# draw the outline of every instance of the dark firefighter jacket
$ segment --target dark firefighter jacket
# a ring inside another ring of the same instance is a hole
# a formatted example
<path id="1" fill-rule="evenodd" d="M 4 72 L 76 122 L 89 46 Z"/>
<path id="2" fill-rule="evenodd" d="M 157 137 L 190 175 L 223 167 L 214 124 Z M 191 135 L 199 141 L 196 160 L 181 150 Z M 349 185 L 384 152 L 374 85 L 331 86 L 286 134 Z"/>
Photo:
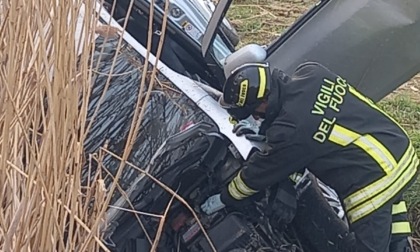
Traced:
<path id="1" fill-rule="evenodd" d="M 316 63 L 305 63 L 297 68 L 290 81 L 279 88 L 280 103 L 274 108 L 268 108 L 277 112 L 271 121 L 267 118 L 269 125 L 265 132 L 269 148 L 265 153 L 257 152 L 252 155 L 246 165 L 222 193 L 222 201 L 228 204 L 239 201 L 269 186 L 285 180 L 292 174 L 307 168 L 324 182 L 336 190 L 342 200 L 350 222 L 354 222 L 368 215 L 396 197 L 406 188 L 415 177 L 419 161 L 414 149 L 404 130 L 390 117 L 369 99 L 361 94 L 344 79 Z"/>

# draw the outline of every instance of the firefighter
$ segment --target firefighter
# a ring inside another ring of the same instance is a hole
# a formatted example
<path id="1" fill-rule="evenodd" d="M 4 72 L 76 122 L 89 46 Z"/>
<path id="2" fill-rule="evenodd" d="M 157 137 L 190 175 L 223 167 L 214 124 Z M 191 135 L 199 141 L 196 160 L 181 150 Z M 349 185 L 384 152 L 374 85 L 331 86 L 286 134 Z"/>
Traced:
<path id="1" fill-rule="evenodd" d="M 316 62 L 308 62 L 298 66 L 290 78 L 277 68 L 271 71 L 268 63 L 256 63 L 244 64 L 233 71 L 225 83 L 222 96 L 219 102 L 239 123 L 233 127 L 237 135 L 245 134 L 248 139 L 265 141 L 269 147 L 267 151 L 253 153 L 246 164 L 221 193 L 208 198 L 201 207 L 205 213 L 211 214 L 227 206 L 234 206 L 254 194 L 275 184 L 288 183 L 289 176 L 306 168 L 336 191 L 342 202 L 352 231 L 356 237 L 356 251 L 364 252 L 411 251 L 408 238 L 411 233 L 410 224 L 407 219 L 406 203 L 402 199 L 402 194 L 416 178 L 419 161 L 411 142 L 403 128 L 391 117 L 375 105 L 370 99 L 359 92 L 343 78 Z M 257 128 L 245 120 L 250 116 L 263 120 L 261 127 Z"/>

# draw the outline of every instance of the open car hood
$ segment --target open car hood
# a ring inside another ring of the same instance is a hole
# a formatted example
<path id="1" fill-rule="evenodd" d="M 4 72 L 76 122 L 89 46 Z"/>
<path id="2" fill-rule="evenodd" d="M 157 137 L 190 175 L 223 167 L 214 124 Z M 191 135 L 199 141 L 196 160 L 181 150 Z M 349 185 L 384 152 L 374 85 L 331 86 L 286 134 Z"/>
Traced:
<path id="1" fill-rule="evenodd" d="M 311 11 L 307 12 L 307 19 L 303 18 L 292 27 L 280 38 L 268 48 L 268 61 L 274 66 L 284 70 L 290 74 L 301 63 L 307 61 L 317 61 L 346 78 L 363 93 L 376 101 L 382 98 L 407 81 L 420 71 L 420 1 L 416 0 L 395 1 L 387 0 L 347 0 L 343 1 L 322 1 Z"/>
<path id="2" fill-rule="evenodd" d="M 395 1 L 389 0 L 322 0 L 296 22 L 280 37 L 269 45 L 267 50 L 268 54 L 267 59 L 273 67 L 278 67 L 290 75 L 299 64 L 308 61 L 316 61 L 326 66 L 347 79 L 362 92 L 376 102 L 408 80 L 420 71 L 420 1 L 416 0 Z M 208 25 L 203 41 L 202 53 L 205 55 L 212 50 L 212 41 L 219 25 L 233 0 L 220 0 Z"/>

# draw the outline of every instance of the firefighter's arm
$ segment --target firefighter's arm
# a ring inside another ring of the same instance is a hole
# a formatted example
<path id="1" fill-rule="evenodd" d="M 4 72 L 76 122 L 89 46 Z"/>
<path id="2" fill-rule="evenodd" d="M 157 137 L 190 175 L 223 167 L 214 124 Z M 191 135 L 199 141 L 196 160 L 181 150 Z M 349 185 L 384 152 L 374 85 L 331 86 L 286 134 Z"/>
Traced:
<path id="1" fill-rule="evenodd" d="M 252 155 L 247 163 L 222 192 L 222 200 L 226 205 L 238 203 L 242 200 L 278 182 L 285 181 L 290 174 L 303 169 L 310 159 L 305 144 L 298 140 L 297 132 L 294 126 L 289 124 L 279 123 L 274 122 L 272 126 L 266 132 L 269 149 L 267 152 L 256 152 Z"/>

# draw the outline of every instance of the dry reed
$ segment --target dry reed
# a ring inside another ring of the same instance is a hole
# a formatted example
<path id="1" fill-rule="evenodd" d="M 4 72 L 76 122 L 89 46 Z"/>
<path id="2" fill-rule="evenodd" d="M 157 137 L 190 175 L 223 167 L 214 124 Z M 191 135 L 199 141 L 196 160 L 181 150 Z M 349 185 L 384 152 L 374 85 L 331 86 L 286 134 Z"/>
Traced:
<path id="1" fill-rule="evenodd" d="M 112 194 L 119 186 L 117 182 L 125 165 L 145 112 L 141 102 L 147 102 L 158 70 L 153 69 L 151 76 L 152 83 L 145 85 L 146 73 L 139 82 L 139 94 L 146 92 L 146 100 L 138 99 L 129 134 L 119 168 L 113 182 L 108 189 L 99 176 L 86 186 L 82 186 L 80 175 L 85 164 L 83 144 L 90 126 L 86 119 L 89 96 L 91 91 L 92 75 L 97 71 L 91 67 L 94 35 L 98 20 L 94 1 L 3 0 L 0 4 L 0 175 L 0 251 L 89 251 L 108 250 L 101 240 L 101 226 L 106 221 L 104 217 Z M 161 218 L 159 229 L 161 233 L 166 218 L 167 211 L 174 198 L 188 205 L 176 193 L 155 181 L 173 196 Z M 76 29 L 79 14 L 82 9 L 85 14 L 81 25 L 84 34 L 78 41 Z M 165 31 L 166 14 L 157 56 L 161 53 Z M 157 233 L 155 242 L 150 240 L 155 251 L 161 234 Z M 151 43 L 149 39 L 146 47 L 150 52 Z M 121 46 L 122 36 L 120 36 L 117 53 Z M 108 26 L 105 33 L 109 33 L 114 30 Z M 99 34 L 104 32 L 102 28 L 96 30 Z M 112 68 L 107 84 L 109 85 L 112 73 Z M 147 63 L 143 72 L 147 72 Z M 153 14 L 153 3 L 150 8 Z M 132 0 L 128 12 L 132 7 Z"/>
<path id="2" fill-rule="evenodd" d="M 88 188 L 81 188 L 80 175 L 83 164 L 83 137 L 85 129 L 86 110 L 91 80 L 89 60 L 92 47 L 93 32 L 97 22 L 93 2 L 86 1 L 83 5 L 81 0 L 68 1 L 22 0 L 8 0 L 0 2 L 0 128 L 1 132 L 0 141 L 0 201 L 1 205 L 0 218 L 0 251 L 76 251 L 83 247 L 90 251 L 95 251 L 102 247 L 106 250 L 100 239 L 99 229 L 93 225 L 93 220 L 102 219 L 100 214 L 101 204 L 107 198 L 103 181 L 97 180 Z M 76 30 L 79 13 L 84 6 L 85 14 L 82 25 L 85 36 L 80 40 L 76 40 Z M 95 204 L 89 212 L 83 212 L 83 204 L 88 196 L 95 199 Z M 80 61 L 77 53 L 81 52 Z"/>

